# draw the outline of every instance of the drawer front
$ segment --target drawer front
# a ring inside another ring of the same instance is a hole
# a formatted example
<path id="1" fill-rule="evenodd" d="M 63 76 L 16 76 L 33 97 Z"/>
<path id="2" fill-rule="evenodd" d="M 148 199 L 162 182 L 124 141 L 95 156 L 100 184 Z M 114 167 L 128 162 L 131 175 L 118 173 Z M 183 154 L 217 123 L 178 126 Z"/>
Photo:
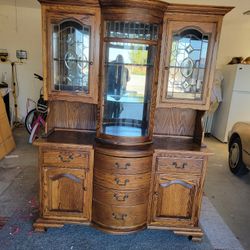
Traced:
<path id="1" fill-rule="evenodd" d="M 83 168 L 88 168 L 89 154 L 90 153 L 86 152 L 63 150 L 51 150 L 49 151 L 43 151 L 42 163 L 43 165 L 60 167 L 60 166 L 64 167 Z"/>
<path id="2" fill-rule="evenodd" d="M 94 192 L 93 194 L 94 200 L 98 201 L 102 203 L 107 204 L 122 206 L 131 206 L 141 204 L 147 204 L 149 197 L 149 189 L 142 189 L 134 191 L 123 191 L 110 189 L 102 187 L 96 184 L 94 186 Z"/>
<path id="3" fill-rule="evenodd" d="M 134 206 L 128 206 L 124 207 L 120 206 L 108 205 L 103 204 L 96 201 L 93 201 L 93 214 L 92 219 L 95 223 L 104 227 L 116 229 L 115 230 L 123 229 L 127 229 L 130 230 L 134 228 L 140 227 L 146 224 L 147 218 L 147 206 L 146 204 Z"/>
<path id="4" fill-rule="evenodd" d="M 95 168 L 94 173 L 94 182 L 99 185 L 107 188 L 123 190 L 148 188 L 150 183 L 151 173 L 144 174 L 130 175 L 126 175 L 112 174 L 106 173 Z"/>
<path id="5" fill-rule="evenodd" d="M 125 174 L 130 174 L 145 173 L 151 171 L 152 162 L 152 158 L 151 156 L 147 157 L 137 158 L 124 158 L 108 156 L 103 154 L 97 153 L 95 155 L 95 168 L 98 169 L 114 173 Z"/>
<path id="6" fill-rule="evenodd" d="M 203 158 L 187 157 L 184 156 L 182 158 L 179 154 L 178 156 L 166 157 L 157 157 L 156 160 L 157 167 L 156 171 L 161 172 L 167 172 L 171 171 L 178 172 L 188 172 L 201 173 L 202 168 L 203 164 Z"/>

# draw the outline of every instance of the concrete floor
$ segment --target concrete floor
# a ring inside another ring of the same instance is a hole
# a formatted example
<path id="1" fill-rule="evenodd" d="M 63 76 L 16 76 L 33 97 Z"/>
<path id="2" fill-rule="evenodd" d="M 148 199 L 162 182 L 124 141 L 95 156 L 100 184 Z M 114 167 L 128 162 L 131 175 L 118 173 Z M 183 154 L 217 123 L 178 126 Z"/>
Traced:
<path id="1" fill-rule="evenodd" d="M 227 159 L 227 145 L 220 142 L 213 138 L 206 138 L 205 142 L 208 146 L 209 150 L 216 154 L 210 157 L 207 176 L 205 184 L 205 194 L 209 199 L 245 249 L 250 250 L 250 239 L 249 235 L 250 227 L 250 217 L 249 213 L 250 203 L 250 191 L 249 187 L 250 183 L 250 173 L 242 178 L 232 175 L 228 168 Z M 23 129 L 15 129 L 14 132 L 17 148 L 11 154 L 13 158 L 3 159 L 0 163 L 0 216 L 10 216 L 19 208 L 24 204 L 30 202 L 30 194 L 38 193 L 37 153 L 37 149 L 31 145 L 27 143 L 28 137 L 27 132 Z"/>
<path id="2" fill-rule="evenodd" d="M 209 158 L 207 175 L 205 185 L 205 194 L 217 210 L 226 223 L 230 228 L 245 249 L 250 249 L 250 236 L 249 238 L 250 230 L 250 173 L 240 178 L 231 173 L 228 166 L 228 157 L 227 144 L 222 143 L 212 137 L 205 138 L 205 144 L 207 144 L 209 150 L 215 154 Z"/>

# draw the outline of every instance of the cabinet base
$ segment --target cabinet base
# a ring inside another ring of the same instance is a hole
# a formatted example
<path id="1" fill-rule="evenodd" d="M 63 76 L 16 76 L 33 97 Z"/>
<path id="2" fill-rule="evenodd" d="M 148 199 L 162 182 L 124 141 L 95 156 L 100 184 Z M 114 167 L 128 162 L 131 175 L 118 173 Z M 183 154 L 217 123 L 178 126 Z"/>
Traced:
<path id="1" fill-rule="evenodd" d="M 66 224 L 74 224 L 91 225 L 95 228 L 109 234 L 118 235 L 130 234 L 143 230 L 147 228 L 150 229 L 167 230 L 172 231 L 177 235 L 185 236 L 189 238 L 190 240 L 195 241 L 201 241 L 204 234 L 203 234 L 202 230 L 198 227 L 192 227 L 188 228 L 184 227 L 173 227 L 155 226 L 151 226 L 143 225 L 139 227 L 130 230 L 118 229 L 106 228 L 108 227 L 101 226 L 93 222 L 91 223 L 87 222 L 75 221 L 74 222 L 70 221 L 63 221 L 51 219 L 38 218 L 33 224 L 34 231 L 37 232 L 44 232 L 49 228 L 61 228 Z"/>
<path id="2" fill-rule="evenodd" d="M 97 229 L 103 231 L 103 232 L 115 235 L 120 235 L 131 234 L 145 229 L 148 227 L 145 225 L 141 226 L 136 228 L 124 230 L 125 229 L 114 229 L 105 227 L 97 224 L 93 222 L 92 221 L 92 226 Z"/>
<path id="3" fill-rule="evenodd" d="M 195 241 L 201 241 L 204 234 L 203 234 L 202 230 L 198 227 L 184 228 L 186 227 L 172 227 L 154 226 L 148 226 L 149 229 L 155 229 L 168 230 L 173 231 L 176 235 L 187 236 L 190 240 Z"/>
<path id="4" fill-rule="evenodd" d="M 38 218 L 33 224 L 34 231 L 37 232 L 44 232 L 49 228 L 61 228 L 66 224 L 75 224 L 90 225 L 90 223 L 89 222 L 75 221 L 67 221 L 63 220 L 63 221 L 52 219 Z"/>

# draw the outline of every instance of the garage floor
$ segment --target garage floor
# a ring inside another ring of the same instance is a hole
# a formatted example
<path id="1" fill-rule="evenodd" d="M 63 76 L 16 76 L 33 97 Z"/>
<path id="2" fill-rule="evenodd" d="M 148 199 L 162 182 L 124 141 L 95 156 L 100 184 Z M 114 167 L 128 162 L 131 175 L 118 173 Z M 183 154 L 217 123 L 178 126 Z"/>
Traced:
<path id="1" fill-rule="evenodd" d="M 213 137 L 205 138 L 205 143 L 210 151 L 214 152 L 214 155 L 209 158 L 208 170 L 205 185 L 205 194 L 209 199 L 223 219 L 233 232 L 244 248 L 248 250 L 250 249 L 250 236 L 249 238 L 250 230 L 250 173 L 240 178 L 233 175 L 230 171 L 228 167 L 227 156 L 228 158 L 227 144 L 222 143 Z"/>
<path id="2" fill-rule="evenodd" d="M 206 138 L 205 142 L 208 146 L 209 150 L 214 152 L 215 154 L 209 158 L 208 172 L 205 185 L 205 194 L 209 199 L 227 224 L 239 240 L 244 248 L 250 250 L 250 239 L 249 235 L 250 229 L 250 217 L 249 213 L 250 203 L 250 173 L 244 177 L 240 178 L 233 176 L 229 170 L 227 164 L 227 145 L 220 142 L 213 138 Z M 15 129 L 14 133 L 17 145 L 17 149 L 9 156 L 12 158 L 6 158 L 0 162 L 0 216 L 10 216 L 14 213 L 16 209 L 22 206 L 26 203 L 33 202 L 28 199 L 31 188 L 36 194 L 38 189 L 37 180 L 37 152 L 36 148 L 27 143 L 28 140 L 26 131 L 23 128 L 19 129 Z M 17 167 L 17 162 L 19 163 Z"/>

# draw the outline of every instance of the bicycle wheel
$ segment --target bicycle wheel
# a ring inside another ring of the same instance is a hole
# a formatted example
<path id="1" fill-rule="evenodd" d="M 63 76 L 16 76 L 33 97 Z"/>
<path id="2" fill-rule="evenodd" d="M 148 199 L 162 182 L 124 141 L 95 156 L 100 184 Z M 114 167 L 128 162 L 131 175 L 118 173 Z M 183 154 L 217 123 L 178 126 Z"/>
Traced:
<path id="1" fill-rule="evenodd" d="M 39 123 L 36 123 L 33 128 L 30 134 L 29 141 L 30 144 L 31 142 L 31 145 L 36 138 L 37 136 L 37 131 L 39 128 Z"/>
<path id="2" fill-rule="evenodd" d="M 27 115 L 25 119 L 25 125 L 26 129 L 28 132 L 30 134 L 34 125 L 34 122 L 37 118 L 39 114 L 38 113 L 36 109 L 32 109 Z"/>

